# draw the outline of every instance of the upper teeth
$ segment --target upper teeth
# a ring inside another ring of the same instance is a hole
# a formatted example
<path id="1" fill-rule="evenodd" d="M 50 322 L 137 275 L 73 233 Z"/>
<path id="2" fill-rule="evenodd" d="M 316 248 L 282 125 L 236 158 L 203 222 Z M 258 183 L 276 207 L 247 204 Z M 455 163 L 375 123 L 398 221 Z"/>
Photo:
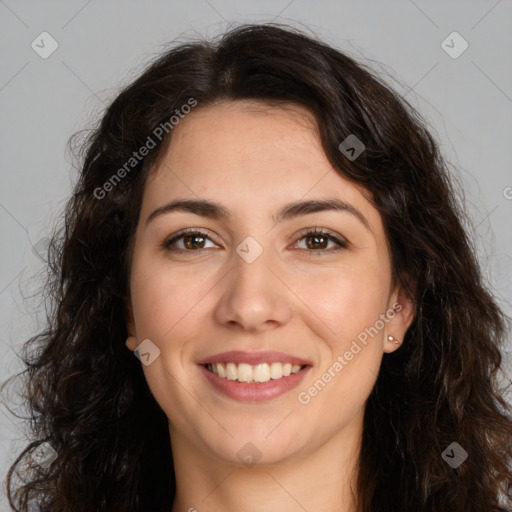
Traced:
<path id="1" fill-rule="evenodd" d="M 237 380 L 240 382 L 249 382 L 253 381 L 262 383 L 273 379 L 277 379 L 294 374 L 300 371 L 302 367 L 301 365 L 293 365 L 290 363 L 285 363 L 275 362 L 270 364 L 266 363 L 251 365 L 244 363 L 237 364 L 232 362 L 227 363 L 220 363 L 208 364 L 207 368 L 212 372 L 220 377 L 230 380 Z"/>

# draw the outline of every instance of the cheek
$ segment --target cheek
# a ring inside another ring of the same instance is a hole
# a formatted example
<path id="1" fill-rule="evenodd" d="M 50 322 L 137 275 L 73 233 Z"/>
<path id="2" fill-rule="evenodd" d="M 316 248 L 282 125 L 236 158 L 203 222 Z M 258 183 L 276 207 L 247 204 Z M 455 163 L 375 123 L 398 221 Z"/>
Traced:
<path id="1" fill-rule="evenodd" d="M 324 275 L 321 280 L 301 280 L 299 296 L 307 298 L 305 302 L 310 309 L 312 314 L 318 317 L 325 325 L 329 327 L 328 334 L 331 344 L 341 347 L 348 343 L 362 331 L 366 328 L 374 325 L 386 308 L 390 283 L 389 276 L 384 272 L 380 272 L 377 267 L 366 266 L 355 269 L 335 269 L 332 273 Z"/>
<path id="2" fill-rule="evenodd" d="M 148 338 L 160 349 L 160 356 L 151 365 L 142 367 L 147 382 L 152 393 L 159 404 L 174 421 L 179 421 L 183 417 L 187 417 L 187 410 L 194 407 L 180 383 L 187 382 L 189 368 L 186 363 L 189 353 L 190 341 L 199 336 L 201 322 L 198 316 L 200 312 L 199 303 L 205 292 L 203 281 L 178 270 L 152 263 L 145 264 L 145 260 L 141 257 L 132 263 L 131 290 L 133 310 L 138 341 Z"/>
<path id="3" fill-rule="evenodd" d="M 308 303 L 312 305 L 311 324 L 320 325 L 316 332 L 323 342 L 318 344 L 321 366 L 306 387 L 302 387 L 298 402 L 312 404 L 311 410 L 322 416 L 324 411 L 330 411 L 335 407 L 341 406 L 339 416 L 324 418 L 325 422 L 335 429 L 339 428 L 339 422 L 347 422 L 356 415 L 364 405 L 375 383 L 383 353 L 381 340 L 382 330 L 375 334 L 368 334 L 386 308 L 390 281 L 386 273 L 366 267 L 366 271 L 338 273 L 325 280 L 321 287 L 310 288 Z M 314 316 L 319 317 L 329 330 L 315 320 Z M 310 284 L 303 284 L 303 294 Z"/>
<path id="4" fill-rule="evenodd" d="M 145 265 L 143 256 L 138 261 L 134 261 L 132 269 L 131 284 L 131 296 L 138 337 L 152 337 L 156 340 L 164 340 L 182 324 L 186 322 L 188 316 L 193 315 L 193 310 L 206 292 L 203 281 L 192 275 L 188 278 L 189 273 L 178 268 L 173 269 L 152 263 Z"/>

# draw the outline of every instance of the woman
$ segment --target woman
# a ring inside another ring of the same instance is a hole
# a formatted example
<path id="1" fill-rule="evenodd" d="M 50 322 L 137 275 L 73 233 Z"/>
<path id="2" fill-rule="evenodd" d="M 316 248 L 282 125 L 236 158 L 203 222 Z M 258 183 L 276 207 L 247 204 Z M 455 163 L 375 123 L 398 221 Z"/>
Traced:
<path id="1" fill-rule="evenodd" d="M 435 511 L 486 512 L 508 510 L 512 427 L 497 379 L 505 333 L 505 317 L 484 285 L 443 160 L 434 141 L 415 110 L 364 67 L 338 51 L 306 35 L 275 25 L 246 25 L 230 31 L 216 43 L 196 42 L 174 47 L 159 58 L 116 98 L 87 142 L 80 178 L 66 211 L 65 227 L 50 249 L 54 306 L 47 330 L 27 343 L 27 394 L 33 417 L 34 440 L 15 461 L 7 479 L 12 510 L 25 510 L 32 500 L 44 511 L 224 511 L 303 510 L 328 512 Z"/>

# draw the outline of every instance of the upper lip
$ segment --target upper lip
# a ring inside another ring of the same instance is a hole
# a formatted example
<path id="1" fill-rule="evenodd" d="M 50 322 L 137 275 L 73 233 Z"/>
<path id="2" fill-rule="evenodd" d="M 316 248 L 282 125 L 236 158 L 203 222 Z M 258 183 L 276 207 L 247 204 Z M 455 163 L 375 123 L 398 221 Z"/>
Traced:
<path id="1" fill-rule="evenodd" d="M 217 363 L 225 363 L 229 362 L 238 363 L 244 363 L 252 365 L 267 363 L 270 364 L 274 362 L 286 363 L 290 363 L 293 365 L 311 365 L 311 362 L 295 356 L 281 352 L 273 351 L 252 352 L 240 351 L 228 351 L 209 356 L 198 362 L 199 365 L 203 365 Z"/>

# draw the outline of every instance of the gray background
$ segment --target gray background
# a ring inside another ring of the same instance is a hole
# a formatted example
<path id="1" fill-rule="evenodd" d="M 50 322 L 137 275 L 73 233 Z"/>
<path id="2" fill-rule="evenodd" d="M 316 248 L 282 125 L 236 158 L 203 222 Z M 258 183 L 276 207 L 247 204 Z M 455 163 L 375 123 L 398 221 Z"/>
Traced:
<path id="1" fill-rule="evenodd" d="M 36 332 L 42 321 L 41 303 L 31 297 L 38 288 L 44 264 L 33 247 L 41 248 L 69 195 L 75 178 L 65 145 L 70 135 L 83 128 L 90 127 L 105 106 L 114 97 L 119 86 L 135 76 L 143 65 L 173 39 L 218 34 L 229 26 L 244 21 L 272 21 L 308 26 L 315 34 L 387 75 L 386 80 L 418 108 L 437 135 L 443 152 L 465 192 L 466 205 L 473 222 L 471 232 L 477 244 L 480 260 L 499 302 L 508 315 L 512 315 L 512 238 L 510 226 L 512 203 L 512 174 L 510 170 L 512 135 L 512 70 L 510 52 L 512 45 L 512 1 L 423 1 L 419 0 L 369 1 L 308 1 L 304 0 L 254 1 L 214 0 L 164 1 L 28 1 L 0 0 L 0 45 L 3 54 L 0 75 L 0 222 L 2 259 L 0 265 L 1 381 L 22 368 L 16 355 L 25 340 Z M 0 480 L 4 479 L 6 468 L 27 441 L 20 421 L 10 415 L 3 403 L 0 407 Z M 457 30 L 470 46 L 455 60 L 442 49 L 441 42 L 452 32 Z M 45 30 L 58 42 L 58 49 L 45 60 L 30 45 Z M 9 509 L 2 490 L 0 510 Z"/>

